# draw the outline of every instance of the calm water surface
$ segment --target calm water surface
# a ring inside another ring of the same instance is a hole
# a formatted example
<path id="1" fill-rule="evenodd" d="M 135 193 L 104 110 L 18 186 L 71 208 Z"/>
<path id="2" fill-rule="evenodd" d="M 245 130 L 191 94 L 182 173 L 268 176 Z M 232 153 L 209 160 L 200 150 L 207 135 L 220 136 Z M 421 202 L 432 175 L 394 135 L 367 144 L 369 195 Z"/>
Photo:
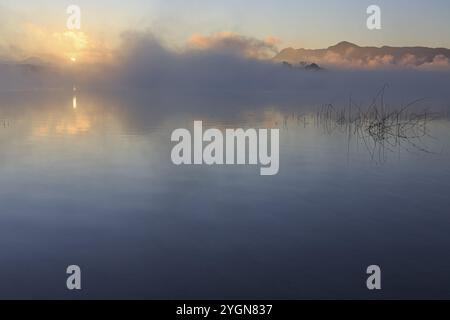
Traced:
<path id="1" fill-rule="evenodd" d="M 393 146 L 368 145 L 340 124 L 317 122 L 317 105 L 297 101 L 279 100 L 268 93 L 257 99 L 230 94 L 220 99 L 199 95 L 164 93 L 89 93 L 80 91 L 74 96 L 72 92 L 23 92 L 1 94 L 0 106 L 0 298 L 232 298 L 236 299 L 321 298 L 450 298 L 450 123 L 444 113 L 426 123 L 427 136 Z M 192 128 L 193 120 L 203 120 L 206 127 L 231 128 L 280 128 L 280 174 L 261 178 L 258 166 L 176 167 L 170 162 L 170 133 L 177 128 Z M 383 273 L 382 293 L 367 292 L 365 268 L 372 264 L 381 265 Z M 77 263 L 82 269 L 82 291 L 76 293 L 65 290 L 65 267 Z"/>

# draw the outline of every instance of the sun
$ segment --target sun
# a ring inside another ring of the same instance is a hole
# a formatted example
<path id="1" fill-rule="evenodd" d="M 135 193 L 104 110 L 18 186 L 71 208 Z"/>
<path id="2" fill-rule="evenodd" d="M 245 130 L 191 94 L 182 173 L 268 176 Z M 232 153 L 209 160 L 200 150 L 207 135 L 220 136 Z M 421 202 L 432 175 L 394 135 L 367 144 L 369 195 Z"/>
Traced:
<path id="1" fill-rule="evenodd" d="M 73 62 L 76 62 L 78 60 L 74 57 L 72 57 L 69 59 Z"/>

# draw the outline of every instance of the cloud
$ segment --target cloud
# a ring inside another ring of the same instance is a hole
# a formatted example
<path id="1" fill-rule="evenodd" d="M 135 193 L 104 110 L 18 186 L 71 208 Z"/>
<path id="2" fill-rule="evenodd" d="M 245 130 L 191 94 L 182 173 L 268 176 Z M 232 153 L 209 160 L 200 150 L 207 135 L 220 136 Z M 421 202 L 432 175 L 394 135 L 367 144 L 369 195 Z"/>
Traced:
<path id="1" fill-rule="evenodd" d="M 163 42 L 152 34 L 139 32 L 128 32 L 122 35 L 122 44 L 118 50 L 116 64 L 111 71 L 113 73 L 110 79 L 117 79 L 122 82 L 136 86 L 148 86 L 179 87 L 181 90 L 194 87 L 199 88 L 223 87 L 250 86 L 266 82 L 271 72 L 283 72 L 283 69 L 269 61 L 260 60 L 254 56 L 260 57 L 263 49 L 270 47 L 263 41 L 238 36 L 231 34 L 222 34 L 211 37 L 195 36 L 191 38 L 186 49 L 181 51 L 174 51 L 164 46 Z"/>
<path id="2" fill-rule="evenodd" d="M 292 64 L 296 64 L 302 62 L 317 63 L 330 69 L 348 69 L 381 70 L 414 69 L 424 70 L 429 69 L 449 71 L 448 57 L 450 59 L 450 50 L 443 48 L 411 47 L 363 47 L 344 41 L 325 49 L 294 49 L 290 48 L 282 50 L 273 60 L 279 62 L 286 61 Z"/>
<path id="3" fill-rule="evenodd" d="M 0 30 L 0 60 L 19 61 L 32 57 L 37 57 L 49 63 L 56 64 L 65 64 L 71 57 L 75 56 L 86 63 L 103 61 L 110 56 L 111 50 L 104 43 L 89 36 L 84 31 L 73 31 L 67 30 L 59 31 L 55 31 L 50 28 L 27 22 L 19 21 L 15 23 L 18 26 L 13 30 Z"/>
<path id="4" fill-rule="evenodd" d="M 264 40 L 260 40 L 252 37 L 247 37 L 230 32 L 221 32 L 208 36 L 204 36 L 200 34 L 196 34 L 192 35 L 188 42 L 188 46 L 192 49 L 197 49 L 214 51 L 218 51 L 224 53 L 230 53 L 240 55 L 248 58 L 259 59 L 271 59 L 278 51 L 276 45 L 281 41 L 274 37 L 268 37 Z"/>
<path id="5" fill-rule="evenodd" d="M 435 56 L 432 62 L 424 63 L 418 67 L 420 69 L 433 71 L 446 70 L 450 70 L 450 62 L 449 58 L 448 58 L 443 55 L 438 55 L 436 56 Z"/>
<path id="6" fill-rule="evenodd" d="M 430 61 L 426 58 L 407 53 L 399 57 L 389 54 L 360 57 L 355 57 L 350 53 L 346 54 L 342 54 L 331 51 L 327 51 L 322 57 L 317 57 L 311 56 L 310 60 L 315 62 L 323 66 L 336 69 L 352 69 L 381 70 L 404 69 L 431 70 L 450 70 L 450 63 L 448 58 L 443 55 L 437 55 Z"/>
<path id="7" fill-rule="evenodd" d="M 54 32 L 46 28 L 37 26 L 33 24 L 27 24 L 22 27 L 23 31 L 23 35 L 21 38 L 20 44 L 25 52 L 27 52 L 27 56 L 39 56 L 42 58 L 49 57 L 48 62 L 53 62 L 66 63 L 68 59 L 74 56 L 87 63 L 103 61 L 110 55 L 110 50 L 105 47 L 103 43 L 95 40 L 84 32 L 80 31 L 70 31 Z"/>
<path id="8" fill-rule="evenodd" d="M 293 101 L 305 101 L 314 106 L 335 101 L 336 96 L 348 101 L 348 94 L 370 96 L 386 83 L 390 83 L 401 103 L 405 99 L 412 99 L 431 96 L 449 98 L 447 85 L 450 80 L 450 72 L 435 72 L 442 65 L 448 65 L 448 60 L 444 57 L 437 57 L 426 65 L 427 72 L 422 72 L 417 68 L 412 70 L 398 69 L 378 69 L 377 66 L 393 63 L 393 56 L 381 55 L 369 60 L 358 60 L 347 58 L 343 61 L 339 54 L 328 54 L 326 59 L 335 63 L 345 63 L 349 66 L 358 66 L 370 64 L 372 69 L 342 70 L 311 72 L 297 68 L 288 68 L 277 62 L 251 58 L 241 50 L 236 51 L 210 41 L 199 42 L 203 47 L 189 45 L 182 50 L 171 49 L 154 34 L 142 32 L 127 32 L 122 35 L 121 45 L 113 52 L 114 59 L 105 62 L 93 64 L 76 64 L 70 68 L 54 71 L 47 69 L 38 69 L 0 64 L 0 90 L 11 90 L 37 88 L 66 88 L 70 90 L 75 83 L 80 90 L 103 91 L 117 91 L 148 92 L 163 96 L 165 92 L 170 96 L 182 97 L 191 93 L 199 98 L 212 95 L 221 96 L 216 101 L 242 95 L 267 102 L 273 100 L 277 103 L 289 99 Z M 415 61 L 408 56 L 408 64 Z M 220 105 L 210 107 L 220 109 Z"/>

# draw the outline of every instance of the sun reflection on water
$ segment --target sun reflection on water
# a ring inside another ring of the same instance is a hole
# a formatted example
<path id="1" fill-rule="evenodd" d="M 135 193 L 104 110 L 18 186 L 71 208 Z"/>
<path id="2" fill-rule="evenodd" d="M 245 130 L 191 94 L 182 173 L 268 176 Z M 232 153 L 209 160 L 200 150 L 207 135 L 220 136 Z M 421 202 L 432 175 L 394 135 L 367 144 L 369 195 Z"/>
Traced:
<path id="1" fill-rule="evenodd" d="M 88 133 L 92 127 L 92 123 L 91 118 L 86 110 L 80 109 L 78 107 L 76 94 L 74 95 L 72 101 L 72 112 L 52 113 L 47 115 L 45 119 L 41 120 L 39 125 L 33 130 L 34 136 L 43 137 L 53 135 L 76 135 Z"/>

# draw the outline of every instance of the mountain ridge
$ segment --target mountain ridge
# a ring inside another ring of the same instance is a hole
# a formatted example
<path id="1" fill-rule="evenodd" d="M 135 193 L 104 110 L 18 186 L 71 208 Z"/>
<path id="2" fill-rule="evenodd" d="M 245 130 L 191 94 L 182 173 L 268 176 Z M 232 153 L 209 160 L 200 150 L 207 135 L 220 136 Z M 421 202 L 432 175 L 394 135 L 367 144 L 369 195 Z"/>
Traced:
<path id="1" fill-rule="evenodd" d="M 444 48 L 431 48 L 422 46 L 404 47 L 382 46 L 383 47 L 369 46 L 360 46 L 347 41 L 343 41 L 323 49 L 307 49 L 303 48 L 295 49 L 291 47 L 281 50 L 273 59 L 273 61 L 280 62 L 287 62 L 294 65 L 301 63 L 316 63 L 326 65 L 339 65 L 339 64 L 359 66 L 391 65 L 408 66 L 418 66 L 438 63 L 442 64 L 450 60 L 450 49 Z"/>

